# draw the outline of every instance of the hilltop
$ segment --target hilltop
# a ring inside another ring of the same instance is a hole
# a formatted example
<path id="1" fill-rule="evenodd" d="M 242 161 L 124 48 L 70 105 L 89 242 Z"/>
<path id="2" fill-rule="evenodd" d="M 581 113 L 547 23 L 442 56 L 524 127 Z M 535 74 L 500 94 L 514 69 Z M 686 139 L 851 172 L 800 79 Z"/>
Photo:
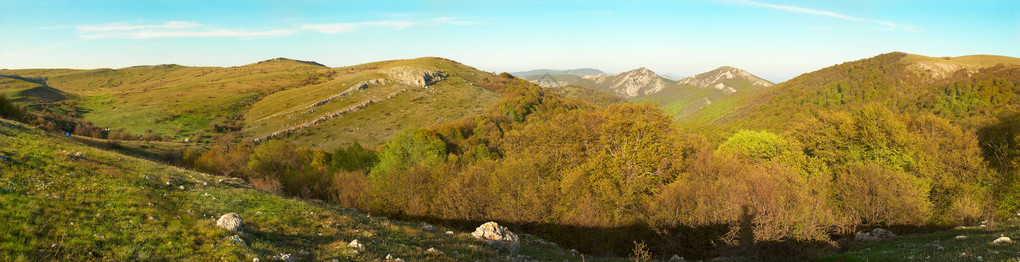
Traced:
<path id="1" fill-rule="evenodd" d="M 930 113 L 949 119 L 962 125 L 973 127 L 1004 110 L 1015 110 L 1019 92 L 1015 88 L 1020 82 L 1016 76 L 1020 73 L 1020 59 L 1000 56 L 966 56 L 951 58 L 938 58 L 895 52 L 856 61 L 848 62 L 807 73 L 770 88 L 751 97 L 746 102 L 691 116 L 688 123 L 726 128 L 779 128 L 788 124 L 791 120 L 811 115 L 820 110 L 843 110 L 870 104 L 879 104 L 899 112 L 910 113 Z"/>

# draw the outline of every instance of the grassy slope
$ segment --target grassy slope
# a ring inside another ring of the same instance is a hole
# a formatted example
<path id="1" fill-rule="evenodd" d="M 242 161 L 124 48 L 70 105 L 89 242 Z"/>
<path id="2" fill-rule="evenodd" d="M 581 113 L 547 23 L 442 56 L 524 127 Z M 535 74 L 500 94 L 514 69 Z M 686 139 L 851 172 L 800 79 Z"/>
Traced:
<path id="1" fill-rule="evenodd" d="M 954 57 L 939 58 L 913 54 L 908 54 L 900 61 L 909 64 L 925 61 L 953 64 L 968 67 L 987 67 L 999 64 L 1013 65 L 1020 64 L 1020 58 L 1004 56 L 988 55 L 973 55 Z"/>
<path id="2" fill-rule="evenodd" d="M 0 77 L 0 95 L 4 95 L 18 103 L 27 103 L 45 101 L 59 101 L 67 98 L 67 94 L 63 92 L 38 83 L 31 82 L 18 79 L 4 77 Z"/>
<path id="3" fill-rule="evenodd" d="M 980 227 L 960 227 L 955 229 L 925 234 L 906 235 L 891 239 L 852 245 L 847 251 L 825 257 L 820 261 L 967 261 L 976 261 L 979 256 L 985 261 L 1020 261 L 1020 217 L 1016 217 L 998 225 L 998 230 L 988 231 Z M 1014 242 L 1010 244 L 991 244 L 1000 234 L 1011 238 Z M 968 238 L 960 240 L 954 238 L 962 235 Z"/>
<path id="4" fill-rule="evenodd" d="M 317 85 L 306 86 L 284 91 L 268 96 L 257 103 L 248 111 L 244 133 L 248 137 L 260 137 L 288 127 L 312 120 L 323 114 L 341 109 L 370 99 L 376 102 L 367 107 L 307 128 L 308 133 L 304 135 L 291 135 L 286 138 L 302 146 L 313 146 L 330 150 L 355 141 L 367 146 L 380 145 L 402 129 L 424 127 L 456 120 L 466 116 L 480 113 L 499 98 L 498 94 L 475 86 L 471 83 L 494 75 L 446 59 L 426 57 L 417 59 L 386 61 L 340 68 L 335 68 L 339 75 L 332 81 Z M 306 106 L 341 92 L 362 81 L 388 77 L 378 71 L 395 67 L 414 67 L 442 71 L 450 75 L 447 79 L 427 88 L 405 86 L 392 82 L 382 85 L 371 85 L 367 88 L 314 108 L 314 112 L 304 114 Z M 395 93 L 399 93 L 391 98 L 386 98 Z"/>
<path id="5" fill-rule="evenodd" d="M 251 99 L 258 92 L 268 92 L 297 86 L 310 76 L 315 76 L 328 68 L 287 60 L 278 60 L 228 68 L 190 67 L 174 65 L 140 66 L 117 69 L 76 70 L 66 69 L 46 69 L 0 70 L 0 74 L 19 75 L 25 77 L 43 77 L 49 86 L 77 96 L 77 105 L 87 110 L 83 118 L 103 127 L 123 127 L 134 133 L 141 133 L 148 128 L 163 134 L 173 134 L 180 129 L 183 135 L 193 134 L 195 130 L 203 129 L 218 118 L 239 114 L 246 99 Z"/>
<path id="6" fill-rule="evenodd" d="M 389 254 L 408 260 L 491 260 L 505 257 L 505 253 L 489 248 L 462 231 L 448 236 L 443 228 L 433 232 L 421 231 L 417 225 L 374 217 L 330 205 L 274 195 L 253 189 L 236 180 L 184 170 L 78 144 L 64 137 L 52 136 L 20 124 L 0 119 L 0 153 L 6 160 L 0 161 L 0 217 L 4 218 L 0 233 L 0 260 L 12 261 L 35 260 L 132 260 L 203 260 L 213 258 L 236 261 L 258 257 L 264 260 L 279 253 L 290 253 L 304 260 L 378 260 Z M 541 260 L 573 259 L 567 253 L 524 234 L 522 253 Z M 240 235 L 248 246 L 236 245 L 222 238 L 236 234 L 216 227 L 215 218 L 227 212 L 238 212 L 245 220 L 245 233 Z M 355 238 L 367 247 L 357 254 L 345 245 Z M 84 153 L 86 158 L 72 161 L 63 151 Z M 444 251 L 443 255 L 429 255 L 424 252 L 429 246 Z"/>
<path id="7" fill-rule="evenodd" d="M 550 87 L 546 89 L 569 98 L 577 99 L 600 107 L 605 107 L 611 104 L 618 103 L 626 103 L 627 100 L 609 93 L 574 85 L 566 85 L 568 86 L 554 87 Z"/>
<path id="8" fill-rule="evenodd" d="M 941 95 L 941 89 L 950 83 L 945 81 L 965 81 L 967 78 L 955 77 L 943 80 L 933 80 L 912 70 L 908 65 L 921 61 L 942 61 L 943 59 L 900 53 L 889 53 L 866 59 L 844 63 L 799 76 L 728 106 L 720 105 L 709 111 L 702 110 L 690 116 L 685 123 L 709 127 L 714 131 L 733 131 L 737 129 L 781 129 L 792 120 L 807 116 L 821 110 L 845 109 L 871 103 L 885 105 L 893 109 L 908 112 L 923 111 L 932 109 L 918 108 L 920 98 L 933 97 L 940 99 L 955 99 L 949 95 Z M 992 56 L 966 56 L 950 59 L 953 64 L 957 60 L 965 61 L 972 64 L 991 64 L 1010 60 L 1015 58 Z"/>

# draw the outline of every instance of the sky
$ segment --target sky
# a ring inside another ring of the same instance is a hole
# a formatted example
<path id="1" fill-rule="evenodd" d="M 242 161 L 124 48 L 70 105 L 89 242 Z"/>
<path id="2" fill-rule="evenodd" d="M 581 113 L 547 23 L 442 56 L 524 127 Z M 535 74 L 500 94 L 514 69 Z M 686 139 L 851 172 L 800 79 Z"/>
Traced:
<path id="1" fill-rule="evenodd" d="M 191 66 L 238 66 L 276 57 L 315 61 L 333 67 L 385 60 L 432 56 L 448 58 L 490 72 L 509 72 L 536 69 L 598 68 L 611 74 L 642 67 L 673 77 L 685 77 L 725 66 L 738 67 L 776 83 L 832 65 L 896 51 L 932 56 L 952 56 L 987 54 L 1020 57 L 1020 1 L 862 0 L 838 1 L 731 0 L 631 1 L 324 1 L 313 0 L 279 1 L 134 0 L 126 1 L 0 0 L 0 68 L 119 68 L 137 65 L 176 64 Z"/>

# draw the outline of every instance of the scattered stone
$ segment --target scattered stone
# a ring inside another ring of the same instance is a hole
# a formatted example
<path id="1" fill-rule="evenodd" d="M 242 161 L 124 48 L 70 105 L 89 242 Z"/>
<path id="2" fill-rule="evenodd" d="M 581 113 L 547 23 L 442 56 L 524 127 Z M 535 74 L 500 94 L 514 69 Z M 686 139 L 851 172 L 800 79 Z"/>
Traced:
<path id="1" fill-rule="evenodd" d="M 981 256 L 977 256 L 976 259 L 978 262 L 983 262 L 983 257 Z"/>
<path id="2" fill-rule="evenodd" d="M 686 261 L 682 256 L 681 258 L 678 254 L 674 254 L 668 261 L 669 262 L 686 262 Z"/>
<path id="3" fill-rule="evenodd" d="M 273 260 L 278 260 L 287 262 L 291 262 L 295 259 L 289 254 L 282 253 L 278 255 L 272 257 Z"/>
<path id="4" fill-rule="evenodd" d="M 235 244 L 241 246 L 247 246 L 245 241 L 239 236 L 238 235 L 234 235 L 232 236 L 224 237 L 224 240 L 232 241 Z"/>
<path id="5" fill-rule="evenodd" d="M 510 231 L 506 227 L 500 226 L 495 222 L 487 222 L 477 228 L 471 235 L 478 239 L 482 239 L 487 244 L 499 248 L 508 250 L 516 254 L 519 250 L 519 240 L 518 236 Z"/>
<path id="6" fill-rule="evenodd" d="M 353 240 L 352 240 L 347 246 L 354 249 L 363 249 L 364 247 L 364 245 L 360 243 L 359 243 L 357 239 Z"/>
<path id="7" fill-rule="evenodd" d="M 182 184 L 182 186 L 178 186 L 178 189 L 181 190 L 185 190 L 185 188 Z"/>
<path id="8" fill-rule="evenodd" d="M 446 234 L 448 235 L 452 235 L 455 233 L 452 231 L 446 231 L 445 235 Z"/>
<path id="9" fill-rule="evenodd" d="M 304 256 L 309 256 L 310 254 L 310 252 L 306 251 L 302 249 L 302 250 L 299 251 L 299 255 Z"/>
<path id="10" fill-rule="evenodd" d="M 427 254 L 434 255 L 443 255 L 443 252 L 438 250 L 433 247 L 430 247 L 426 252 Z"/>
<path id="11" fill-rule="evenodd" d="M 252 261 L 255 262 L 260 262 L 260 259 L 256 257 L 255 259 L 254 257 Z"/>
<path id="12" fill-rule="evenodd" d="M 891 238 L 896 237 L 894 233 L 880 228 L 876 228 L 869 232 L 865 231 L 859 232 L 855 234 L 855 240 L 859 242 L 864 242 L 873 241 Z"/>
<path id="13" fill-rule="evenodd" d="M 235 213 L 229 213 L 224 215 L 223 215 L 218 219 L 216 224 L 220 227 L 232 231 L 243 231 L 242 225 L 243 221 L 239 215 Z"/>
<path id="14" fill-rule="evenodd" d="M 1010 238 L 1003 235 L 1000 235 L 1000 237 L 994 240 L 993 243 L 994 244 L 1008 244 L 1012 242 Z"/>
<path id="15" fill-rule="evenodd" d="M 579 251 L 575 249 L 571 249 L 570 252 L 572 256 L 577 256 L 581 253 Z"/>
<path id="16" fill-rule="evenodd" d="M 964 235 L 959 235 L 954 238 L 956 240 L 963 240 L 968 239 L 968 237 Z"/>
<path id="17" fill-rule="evenodd" d="M 421 222 L 421 227 L 423 231 L 433 231 L 434 229 L 435 228 L 431 225 L 423 222 L 422 224 Z"/>

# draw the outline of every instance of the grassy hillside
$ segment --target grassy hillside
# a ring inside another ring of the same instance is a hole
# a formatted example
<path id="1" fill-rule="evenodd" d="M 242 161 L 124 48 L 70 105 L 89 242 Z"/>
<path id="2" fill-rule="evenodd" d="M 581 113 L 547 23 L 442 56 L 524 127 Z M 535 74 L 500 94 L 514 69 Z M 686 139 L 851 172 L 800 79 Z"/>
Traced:
<path id="1" fill-rule="evenodd" d="M 879 104 L 898 112 L 913 113 L 932 113 L 963 125 L 973 127 L 1004 110 L 1015 110 L 1020 103 L 1020 96 L 1017 92 L 1020 85 L 1020 66 L 1000 64 L 1018 59 L 998 56 L 970 56 L 946 59 L 899 53 L 889 53 L 866 59 L 844 63 L 802 75 L 767 90 L 734 107 L 709 114 L 697 114 L 692 116 L 696 121 L 725 130 L 740 128 L 764 128 L 777 129 L 788 125 L 791 120 L 810 116 L 821 110 L 844 110 L 870 104 Z M 994 64 L 998 66 L 984 67 L 979 65 Z"/>
<path id="2" fill-rule="evenodd" d="M 498 93 L 473 85 L 478 81 L 495 76 L 449 60 L 438 58 L 421 58 L 417 59 L 386 61 L 333 69 L 338 72 L 335 79 L 321 84 L 305 86 L 279 92 L 261 99 L 246 112 L 244 136 L 254 138 L 266 136 L 278 131 L 308 123 L 350 108 L 352 109 L 336 117 L 296 130 L 284 139 L 295 142 L 302 146 L 312 146 L 330 150 L 355 141 L 367 146 L 374 146 L 382 143 L 403 129 L 418 128 L 449 122 L 470 115 L 479 113 L 499 98 Z M 413 86 L 397 81 L 395 77 L 387 74 L 388 70 L 419 70 L 438 70 L 447 76 L 444 80 L 428 86 Z M 368 83 L 361 89 L 351 89 L 356 85 L 380 79 L 383 83 Z M 345 95 L 336 96 L 349 90 Z"/>
<path id="3" fill-rule="evenodd" d="M 546 89 L 569 98 L 577 99 L 597 106 L 604 107 L 616 103 L 626 103 L 626 100 L 617 96 L 604 92 L 588 88 L 586 88 L 574 85 L 566 85 L 568 86 L 550 87 L 546 88 Z"/>
<path id="4" fill-rule="evenodd" d="M 276 59 L 258 63 L 230 68 L 191 67 L 172 65 L 140 66 L 117 69 L 76 70 L 56 69 L 0 70 L 0 74 L 43 79 L 49 87 L 77 96 L 75 106 L 84 109 L 81 117 L 102 127 L 122 127 L 133 133 L 141 133 L 148 129 L 166 135 L 179 134 L 183 136 L 189 136 L 217 121 L 239 119 L 246 105 L 266 94 L 285 89 L 322 81 L 328 77 L 325 67 L 294 60 Z"/>
<path id="5" fill-rule="evenodd" d="M 264 261 L 281 253 L 291 254 L 300 260 L 319 261 L 335 259 L 360 261 L 379 260 L 389 255 L 411 261 L 502 260 L 507 254 L 489 247 L 464 232 L 445 234 L 445 228 L 425 232 L 417 224 L 394 221 L 330 205 L 280 196 L 253 189 L 241 180 L 208 175 L 88 147 L 65 138 L 48 135 L 30 127 L 0 119 L 0 217 L 4 217 L 4 227 L 0 228 L 0 259 L 8 261 L 75 260 L 202 260 L 212 258 L 235 261 L 259 258 Z M 575 259 L 566 252 L 527 235 L 522 235 L 522 254 L 541 260 Z M 215 218 L 230 212 L 239 213 L 244 220 L 244 234 L 233 233 L 215 226 Z M 366 247 L 362 251 L 349 248 L 347 243 L 356 239 Z M 223 238 L 237 234 L 247 245 L 236 244 Z M 70 158 L 66 152 L 82 152 L 83 158 Z M 430 254 L 424 251 L 432 246 L 443 254 Z"/>

